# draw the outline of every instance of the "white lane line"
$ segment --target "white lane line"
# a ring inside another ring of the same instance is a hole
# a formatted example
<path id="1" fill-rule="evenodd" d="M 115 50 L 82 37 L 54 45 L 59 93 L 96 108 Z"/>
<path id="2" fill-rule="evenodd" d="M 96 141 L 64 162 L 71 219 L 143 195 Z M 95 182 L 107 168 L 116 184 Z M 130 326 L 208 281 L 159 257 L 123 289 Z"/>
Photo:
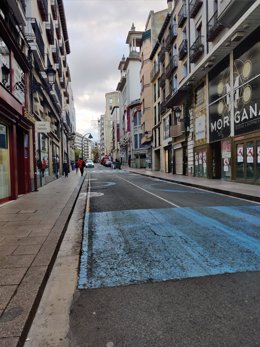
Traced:
<path id="1" fill-rule="evenodd" d="M 88 188 L 87 197 L 86 212 L 89 213 L 90 211 L 90 177 L 88 174 Z"/>
<path id="2" fill-rule="evenodd" d="M 180 206 L 173 203 L 153 193 L 135 184 L 130 181 L 127 180 L 123 178 L 118 176 L 119 179 L 123 180 L 139 189 L 144 191 L 149 194 L 167 203 L 171 205 L 179 208 Z"/>

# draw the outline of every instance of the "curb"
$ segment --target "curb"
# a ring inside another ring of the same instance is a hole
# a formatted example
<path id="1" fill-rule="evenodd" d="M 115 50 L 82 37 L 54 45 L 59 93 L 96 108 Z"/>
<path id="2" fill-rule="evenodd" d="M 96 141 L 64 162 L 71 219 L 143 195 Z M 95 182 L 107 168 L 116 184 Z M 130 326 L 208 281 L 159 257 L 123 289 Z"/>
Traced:
<path id="1" fill-rule="evenodd" d="M 202 185 L 194 183 L 186 182 L 181 182 L 177 180 L 160 177 L 152 175 L 148 175 L 144 173 L 134 172 L 136 171 L 131 171 L 131 173 L 144 176 L 162 180 L 164 181 L 176 183 L 181 185 L 193 187 L 222 194 L 239 198 L 244 199 L 255 202 L 260 202 L 260 198 L 242 193 L 234 192 L 226 190 L 224 190 L 216 188 L 209 187 Z"/>

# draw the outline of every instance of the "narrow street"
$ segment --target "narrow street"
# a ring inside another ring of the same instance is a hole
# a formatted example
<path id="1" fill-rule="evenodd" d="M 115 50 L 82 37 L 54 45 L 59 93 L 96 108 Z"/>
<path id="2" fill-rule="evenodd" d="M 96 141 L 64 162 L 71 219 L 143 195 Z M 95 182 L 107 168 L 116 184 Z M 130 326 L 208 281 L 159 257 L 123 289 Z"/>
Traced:
<path id="1" fill-rule="evenodd" d="M 88 201 L 84 224 L 84 233 L 79 272 L 78 288 L 75 294 L 70 316 L 70 334 L 71 346 L 127 346 L 131 347 L 156 346 L 215 346 L 219 345 L 234 346 L 255 346 L 259 344 L 260 280 L 260 244 L 259 240 L 260 208 L 259 204 L 198 189 L 183 186 L 122 171 L 97 167 L 89 173 Z"/>

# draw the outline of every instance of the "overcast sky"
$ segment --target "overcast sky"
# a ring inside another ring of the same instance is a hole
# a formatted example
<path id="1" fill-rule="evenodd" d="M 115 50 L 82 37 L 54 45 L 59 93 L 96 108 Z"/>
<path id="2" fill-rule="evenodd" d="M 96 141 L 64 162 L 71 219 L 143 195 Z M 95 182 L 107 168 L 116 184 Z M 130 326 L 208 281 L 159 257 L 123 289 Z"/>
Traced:
<path id="1" fill-rule="evenodd" d="M 115 91 L 120 78 L 120 73 L 117 68 L 123 54 L 128 55 L 128 45 L 125 43 L 128 32 L 134 22 L 137 31 L 143 31 L 145 26 L 150 10 L 158 11 L 167 8 L 167 0 L 63 0 L 64 4 L 71 52 L 68 57 L 68 61 L 70 68 L 75 107 L 76 109 L 76 119 L 77 131 L 81 133 L 91 132 L 97 141 L 97 121 L 101 114 L 105 113 L 105 93 Z"/>

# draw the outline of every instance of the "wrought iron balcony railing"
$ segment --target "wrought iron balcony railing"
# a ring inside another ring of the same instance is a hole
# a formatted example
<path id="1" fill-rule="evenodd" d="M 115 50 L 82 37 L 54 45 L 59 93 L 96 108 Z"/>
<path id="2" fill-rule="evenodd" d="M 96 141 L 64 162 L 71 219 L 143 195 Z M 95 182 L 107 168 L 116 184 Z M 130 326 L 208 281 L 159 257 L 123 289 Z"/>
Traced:
<path id="1" fill-rule="evenodd" d="M 190 48 L 190 61 L 191 63 L 195 63 L 200 57 L 203 54 L 204 50 L 204 46 L 202 42 L 203 36 L 199 35 L 195 41 Z"/>
<path id="2" fill-rule="evenodd" d="M 48 0 L 37 0 L 37 2 L 39 10 L 42 20 L 43 21 L 48 21 Z"/>
<path id="3" fill-rule="evenodd" d="M 168 78 L 178 66 L 178 58 L 176 54 L 175 56 L 174 56 L 170 59 L 169 63 L 166 67 L 166 77 Z"/>
<path id="4" fill-rule="evenodd" d="M 201 7 L 203 3 L 203 1 L 201 0 L 190 0 L 189 4 L 190 14 L 190 18 L 194 18 L 198 12 Z"/>
<path id="5" fill-rule="evenodd" d="M 210 42 L 214 40 L 219 34 L 223 29 L 224 28 L 223 24 L 219 21 L 218 16 L 218 11 L 216 11 L 209 21 L 207 26 L 208 28 L 208 41 Z"/>
<path id="6" fill-rule="evenodd" d="M 181 60 L 186 56 L 187 52 L 187 39 L 183 39 L 179 47 L 179 59 Z"/>
<path id="7" fill-rule="evenodd" d="M 181 27 L 183 26 L 187 18 L 187 13 L 186 4 L 187 3 L 183 4 L 180 11 L 178 15 L 178 26 Z"/>

